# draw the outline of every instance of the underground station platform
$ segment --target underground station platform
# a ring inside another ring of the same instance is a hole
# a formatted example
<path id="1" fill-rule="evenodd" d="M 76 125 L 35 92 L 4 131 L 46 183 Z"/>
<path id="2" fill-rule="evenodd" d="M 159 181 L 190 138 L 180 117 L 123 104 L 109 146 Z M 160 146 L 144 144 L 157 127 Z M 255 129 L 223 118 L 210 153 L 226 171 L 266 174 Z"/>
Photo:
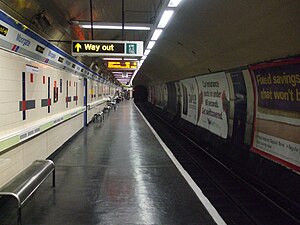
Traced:
<path id="1" fill-rule="evenodd" d="M 51 184 L 52 180 L 48 178 L 35 192 L 22 208 L 22 224 L 26 225 L 41 224 L 45 225 L 70 224 L 86 225 L 91 224 L 109 224 L 113 225 L 124 224 L 162 224 L 166 225 L 185 224 L 194 225 L 203 224 L 208 225 L 216 223 L 165 151 L 131 100 L 119 104 L 117 109 L 107 114 L 102 122 L 92 123 L 86 128 L 82 130 L 50 157 L 55 162 L 56 178 L 56 186 L 52 189 Z M 0 225 L 17 224 L 15 203 L 12 198 L 1 205 Z"/>

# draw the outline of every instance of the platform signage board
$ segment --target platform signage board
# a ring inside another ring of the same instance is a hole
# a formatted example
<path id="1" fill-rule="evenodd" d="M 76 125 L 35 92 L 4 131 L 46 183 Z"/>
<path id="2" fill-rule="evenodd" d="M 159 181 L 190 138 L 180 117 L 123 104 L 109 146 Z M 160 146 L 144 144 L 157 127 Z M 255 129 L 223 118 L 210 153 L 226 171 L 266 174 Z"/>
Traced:
<path id="1" fill-rule="evenodd" d="M 125 70 L 130 70 L 132 71 L 138 69 L 138 62 L 136 61 L 108 61 L 107 64 L 107 69 L 110 70 L 120 70 L 124 71 Z"/>
<path id="2" fill-rule="evenodd" d="M 92 41 L 88 40 L 73 40 L 72 43 L 71 51 L 73 56 L 105 56 L 130 57 L 142 57 L 143 55 L 143 41 L 125 41 L 93 40 Z"/>

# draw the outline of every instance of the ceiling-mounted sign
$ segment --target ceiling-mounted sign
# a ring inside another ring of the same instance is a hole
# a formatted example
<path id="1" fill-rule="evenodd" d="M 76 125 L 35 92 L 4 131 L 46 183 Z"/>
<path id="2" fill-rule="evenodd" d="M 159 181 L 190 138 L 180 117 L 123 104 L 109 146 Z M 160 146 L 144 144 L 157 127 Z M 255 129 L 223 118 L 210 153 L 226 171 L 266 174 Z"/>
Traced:
<path id="1" fill-rule="evenodd" d="M 112 70 L 134 70 L 138 69 L 138 65 L 137 61 L 108 61 L 107 64 L 107 69 Z"/>
<path id="2" fill-rule="evenodd" d="M 132 56 L 134 57 L 143 56 L 143 42 L 141 41 L 95 41 L 80 40 L 76 41 L 72 41 L 72 55 L 75 56 L 111 56 L 128 57 Z"/>

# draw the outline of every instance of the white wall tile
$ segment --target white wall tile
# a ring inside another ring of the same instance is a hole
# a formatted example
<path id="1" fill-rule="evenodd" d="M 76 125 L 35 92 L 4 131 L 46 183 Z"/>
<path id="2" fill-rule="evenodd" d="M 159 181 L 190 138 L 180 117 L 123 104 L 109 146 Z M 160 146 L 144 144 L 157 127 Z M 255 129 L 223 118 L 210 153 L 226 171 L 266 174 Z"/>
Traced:
<path id="1" fill-rule="evenodd" d="M 23 155 L 24 167 L 25 167 L 29 166 L 32 162 L 38 159 L 45 159 L 47 156 L 47 147 L 45 143 L 46 143 L 46 133 L 39 135 L 38 136 L 23 144 Z"/>
<path id="2" fill-rule="evenodd" d="M 37 122 L 41 122 L 58 114 L 66 113 L 72 109 L 79 107 L 83 105 L 84 86 L 83 79 L 73 75 L 71 73 L 54 68 L 50 66 L 33 61 L 7 51 L 0 50 L 0 137 L 28 128 Z M 79 115 L 38 136 L 15 148 L 4 154 L 0 155 L 0 186 L 16 175 L 33 161 L 41 158 L 45 158 L 51 154 L 67 140 L 83 127 L 83 115 Z M 23 120 L 21 111 L 19 111 L 19 102 L 22 101 L 22 72 L 26 72 L 26 68 L 26 64 L 38 67 L 40 72 L 33 75 L 33 83 L 30 82 L 30 74 L 26 73 L 26 100 L 36 100 L 36 109 L 26 110 L 26 120 Z M 50 97 L 52 100 L 51 113 L 48 113 L 47 107 L 41 107 L 41 99 L 48 99 L 48 76 L 51 80 Z M 89 92 L 92 83 L 96 98 L 93 98 L 93 102 L 99 99 L 98 93 L 103 90 L 103 86 L 94 81 L 89 80 L 88 95 L 91 101 Z M 54 103 L 53 98 L 53 93 L 54 81 L 56 81 L 59 92 L 58 102 Z M 68 108 L 66 106 L 66 81 L 71 81 L 71 86 L 68 86 L 68 96 L 72 98 Z M 73 85 L 75 81 L 78 86 L 77 92 L 78 98 L 77 105 L 73 98 L 76 94 L 76 86 Z M 60 91 L 60 79 L 62 79 L 62 94 Z M 46 84 L 43 84 L 43 76 L 45 76 Z M 94 109 L 93 112 L 99 109 Z"/>

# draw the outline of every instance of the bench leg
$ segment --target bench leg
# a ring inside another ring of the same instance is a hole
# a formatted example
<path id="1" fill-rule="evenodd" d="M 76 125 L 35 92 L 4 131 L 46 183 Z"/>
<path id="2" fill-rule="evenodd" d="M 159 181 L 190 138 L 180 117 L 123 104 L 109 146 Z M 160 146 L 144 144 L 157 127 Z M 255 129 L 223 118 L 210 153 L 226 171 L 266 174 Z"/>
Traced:
<path id="1" fill-rule="evenodd" d="M 21 225 L 22 223 L 22 218 L 21 211 L 21 207 L 18 207 L 18 225 Z"/>
<path id="2" fill-rule="evenodd" d="M 55 187 L 55 170 L 53 170 L 53 175 L 52 179 L 53 185 L 51 186 Z"/>

